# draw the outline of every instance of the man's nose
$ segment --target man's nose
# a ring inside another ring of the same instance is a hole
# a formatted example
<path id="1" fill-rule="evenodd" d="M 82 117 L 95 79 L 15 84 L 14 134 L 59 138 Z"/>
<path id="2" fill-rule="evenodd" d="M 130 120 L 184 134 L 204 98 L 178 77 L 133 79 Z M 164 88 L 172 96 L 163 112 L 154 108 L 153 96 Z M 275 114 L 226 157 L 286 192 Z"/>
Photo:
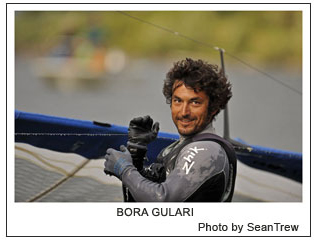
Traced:
<path id="1" fill-rule="evenodd" d="M 183 103 L 181 111 L 182 116 L 185 116 L 190 115 L 190 107 L 188 103 Z"/>

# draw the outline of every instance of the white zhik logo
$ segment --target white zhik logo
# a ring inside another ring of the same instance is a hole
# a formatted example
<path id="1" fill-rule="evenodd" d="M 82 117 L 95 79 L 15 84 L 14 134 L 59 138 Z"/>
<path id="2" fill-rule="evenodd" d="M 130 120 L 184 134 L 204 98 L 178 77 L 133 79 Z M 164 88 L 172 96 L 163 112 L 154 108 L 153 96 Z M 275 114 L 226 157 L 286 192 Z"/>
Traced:
<path id="1" fill-rule="evenodd" d="M 183 158 L 186 162 L 185 162 L 183 167 L 182 169 L 186 171 L 186 173 L 187 175 L 194 164 L 196 162 L 192 160 L 194 159 L 194 158 L 199 151 L 202 151 L 206 149 L 204 148 L 199 148 L 199 150 L 196 146 L 193 148 L 189 148 L 188 155 Z"/>

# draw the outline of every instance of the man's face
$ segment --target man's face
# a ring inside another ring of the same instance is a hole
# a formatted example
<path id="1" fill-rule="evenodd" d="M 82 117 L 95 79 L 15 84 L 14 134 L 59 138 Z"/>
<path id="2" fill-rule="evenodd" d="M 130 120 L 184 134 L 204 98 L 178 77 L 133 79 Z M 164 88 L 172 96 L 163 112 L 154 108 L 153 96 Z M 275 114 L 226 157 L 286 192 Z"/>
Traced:
<path id="1" fill-rule="evenodd" d="M 172 118 L 177 128 L 180 135 L 187 136 L 192 135 L 199 132 L 203 130 L 210 121 L 210 119 L 208 116 L 208 110 L 209 98 L 204 91 L 195 92 L 192 88 L 188 88 L 183 84 L 176 88 L 173 93 L 172 98 L 171 106 Z M 179 81 L 176 81 L 174 86 L 179 85 Z"/>

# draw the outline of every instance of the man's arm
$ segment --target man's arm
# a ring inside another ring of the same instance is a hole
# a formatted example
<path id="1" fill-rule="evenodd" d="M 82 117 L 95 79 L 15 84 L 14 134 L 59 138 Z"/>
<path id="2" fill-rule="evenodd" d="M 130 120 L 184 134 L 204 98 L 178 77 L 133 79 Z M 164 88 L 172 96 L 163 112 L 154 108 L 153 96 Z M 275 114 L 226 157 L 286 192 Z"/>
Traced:
<path id="1" fill-rule="evenodd" d="M 175 202 L 184 201 L 194 194 L 204 183 L 221 173 L 226 176 L 223 181 L 223 194 L 227 183 L 229 167 L 227 155 L 220 145 L 214 142 L 204 141 L 192 143 L 183 148 L 177 158 L 175 168 L 167 177 L 165 182 L 157 183 L 151 181 L 143 177 L 136 169 L 137 168 L 129 167 L 122 175 L 122 181 L 125 186 L 127 186 L 133 197 L 137 201 L 142 201 L 149 202 L 153 201 L 160 202 L 168 201 Z"/>

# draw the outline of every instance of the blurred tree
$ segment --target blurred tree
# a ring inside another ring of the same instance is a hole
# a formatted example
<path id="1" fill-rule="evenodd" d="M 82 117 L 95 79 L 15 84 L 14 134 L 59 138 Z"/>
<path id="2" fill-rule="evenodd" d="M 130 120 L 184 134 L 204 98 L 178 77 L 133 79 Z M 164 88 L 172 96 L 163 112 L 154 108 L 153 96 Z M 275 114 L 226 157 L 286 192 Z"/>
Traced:
<path id="1" fill-rule="evenodd" d="M 128 13 L 145 21 L 151 22 L 208 44 L 221 47 L 233 54 L 250 61 L 265 64 L 277 64 L 301 68 L 302 44 L 302 13 L 298 11 L 177 11 L 136 11 Z M 211 49 L 206 48 L 191 41 L 178 37 L 160 29 L 129 17 L 117 12 L 86 12 L 82 11 L 70 12 L 42 11 L 44 12 L 27 11 L 16 13 L 15 38 L 16 54 L 27 52 L 44 55 L 48 53 L 52 47 L 56 46 L 61 36 L 70 33 L 77 37 L 85 37 L 89 36 L 98 44 L 109 48 L 114 47 L 122 49 L 129 55 L 136 57 L 166 57 L 181 53 L 203 56 L 213 54 Z"/>

